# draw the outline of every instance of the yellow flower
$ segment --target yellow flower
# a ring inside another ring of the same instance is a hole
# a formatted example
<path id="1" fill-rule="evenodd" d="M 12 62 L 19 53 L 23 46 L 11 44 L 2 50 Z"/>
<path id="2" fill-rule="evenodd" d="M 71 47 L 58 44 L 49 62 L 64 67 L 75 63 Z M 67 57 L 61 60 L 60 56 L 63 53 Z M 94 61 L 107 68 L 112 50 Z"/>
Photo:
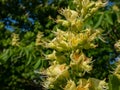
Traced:
<path id="1" fill-rule="evenodd" d="M 91 58 L 87 58 L 82 51 L 80 54 L 78 50 L 76 52 L 72 52 L 72 54 L 70 56 L 71 60 L 72 60 L 70 64 L 70 65 L 73 69 L 81 71 L 88 72 L 91 70 L 92 70 L 92 66 L 90 65 L 91 61 Z"/>
<path id="2" fill-rule="evenodd" d="M 47 47 L 55 49 L 59 51 L 68 51 L 74 49 L 79 46 L 80 48 L 84 48 L 87 49 L 96 47 L 97 46 L 92 43 L 97 36 L 98 36 L 99 32 L 96 31 L 94 32 L 93 33 L 91 29 L 87 29 L 83 31 L 85 32 L 77 33 L 76 33 L 68 31 L 63 31 L 59 29 L 58 28 L 56 32 L 54 32 L 56 36 L 52 41 L 49 41 L 51 42 L 47 44 Z"/>
<path id="3" fill-rule="evenodd" d="M 52 65 L 47 69 L 46 74 L 49 76 L 58 76 L 62 74 L 68 70 L 68 66 L 67 68 L 66 64 L 60 64 L 62 65 L 56 64 L 54 65 Z"/>
<path id="4" fill-rule="evenodd" d="M 41 40 L 42 41 L 41 39 L 43 36 L 42 32 L 39 31 L 36 38 L 36 44 L 35 42 L 36 46 L 37 46 L 42 44 Z"/>
<path id="5" fill-rule="evenodd" d="M 102 89 L 108 90 L 108 83 L 105 82 L 105 80 L 101 80 L 103 81 L 100 81 L 98 86 L 98 90 L 104 90 Z"/>
<path id="6" fill-rule="evenodd" d="M 46 89 L 51 88 L 55 86 L 52 85 L 55 80 L 53 77 L 48 77 L 43 83 L 43 87 L 48 88 Z"/>
<path id="7" fill-rule="evenodd" d="M 117 65 L 117 67 L 114 72 L 114 74 L 120 74 L 120 65 Z"/>
<path id="8" fill-rule="evenodd" d="M 79 43 L 79 38 L 76 38 L 76 36 L 70 38 L 70 43 L 71 47 L 76 47 Z"/>
<path id="9" fill-rule="evenodd" d="M 115 43 L 114 47 L 115 47 L 117 51 L 120 51 L 120 40 L 119 40 Z"/>
<path id="10" fill-rule="evenodd" d="M 83 33 L 80 33 L 79 36 L 81 40 L 81 44 L 82 43 L 86 42 L 88 38 L 87 34 Z"/>
<path id="11" fill-rule="evenodd" d="M 68 49 L 69 50 L 70 49 L 68 43 L 64 41 L 61 41 L 59 44 L 59 46 L 63 47 L 64 49 Z"/>
<path id="12" fill-rule="evenodd" d="M 95 4 L 95 7 L 99 7 L 98 8 L 106 6 L 108 2 L 104 2 L 103 4 L 102 0 L 98 0 Z"/>
<path id="13" fill-rule="evenodd" d="M 67 9 L 63 9 L 59 12 L 64 16 L 65 16 L 66 19 L 71 22 L 73 20 L 77 18 L 78 16 L 78 12 L 74 11 L 76 10 Z"/>
<path id="14" fill-rule="evenodd" d="M 95 3 L 94 1 L 91 1 L 87 6 L 86 8 L 88 8 L 92 7 Z"/>
<path id="15" fill-rule="evenodd" d="M 80 79 L 79 81 L 79 85 L 77 86 L 77 90 L 89 90 L 90 84 L 89 80 L 84 79 Z"/>
<path id="16" fill-rule="evenodd" d="M 55 50 L 62 51 L 68 51 L 76 47 L 78 47 L 76 46 L 80 43 L 79 42 L 80 39 L 78 35 L 68 31 L 68 32 L 63 31 L 59 29 L 57 29 L 56 33 L 55 31 L 56 37 L 51 41 L 49 41 L 51 42 L 47 44 L 47 47 L 50 48 L 57 49 Z"/>
<path id="17" fill-rule="evenodd" d="M 82 64 L 82 68 L 87 72 L 91 71 L 92 70 L 92 66 L 88 64 L 90 64 L 90 63 L 89 59 L 88 61 L 84 61 Z"/>
<path id="18" fill-rule="evenodd" d="M 86 7 L 90 2 L 89 0 L 82 0 L 82 7 Z"/>
<path id="19" fill-rule="evenodd" d="M 77 63 L 81 62 L 81 61 L 84 57 L 84 56 L 82 52 L 80 55 L 79 50 L 74 51 L 76 52 L 72 51 L 72 55 L 71 53 L 70 57 L 72 61 L 72 62 Z"/>
<path id="20" fill-rule="evenodd" d="M 53 60 L 57 58 L 56 55 L 56 51 L 54 50 L 52 54 L 46 55 L 46 59 Z"/>
<path id="21" fill-rule="evenodd" d="M 49 48 L 55 48 L 56 46 L 52 40 L 50 43 L 46 44 L 46 47 Z"/>
<path id="22" fill-rule="evenodd" d="M 60 81 L 64 80 L 63 81 L 68 78 L 69 78 L 68 66 L 67 68 L 66 64 L 62 64 L 60 65 L 55 63 L 55 64 L 50 66 L 45 72 L 45 74 L 49 77 L 44 81 L 43 86 L 48 89 L 48 88 L 53 87 L 55 86 L 53 85 L 59 82 L 60 84 L 60 82 L 63 83 Z"/>
<path id="23" fill-rule="evenodd" d="M 98 9 L 98 7 L 93 7 L 95 8 L 92 8 L 90 12 L 91 14 L 97 11 Z"/>
<path id="24" fill-rule="evenodd" d="M 120 10 L 117 5 L 113 5 L 112 9 L 117 12 Z"/>
<path id="25" fill-rule="evenodd" d="M 117 67 L 116 68 L 114 72 L 114 76 L 115 74 L 120 80 L 120 60 L 118 60 L 116 64 Z"/>
<path id="26" fill-rule="evenodd" d="M 65 90 L 77 90 L 76 87 L 75 82 L 71 80 L 70 79 L 67 83 L 67 84 L 64 89 Z"/>
<path id="27" fill-rule="evenodd" d="M 80 32 L 81 30 L 83 25 L 83 21 L 81 20 L 76 20 L 76 24 L 75 22 L 76 27 Z"/>
<path id="28" fill-rule="evenodd" d="M 19 46 L 20 42 L 19 44 L 19 34 L 17 34 L 13 33 L 12 36 L 12 46 Z"/>
<path id="29" fill-rule="evenodd" d="M 58 18 L 57 23 L 61 23 L 62 25 L 66 27 L 70 26 L 70 22 L 66 20 L 59 19 Z"/>

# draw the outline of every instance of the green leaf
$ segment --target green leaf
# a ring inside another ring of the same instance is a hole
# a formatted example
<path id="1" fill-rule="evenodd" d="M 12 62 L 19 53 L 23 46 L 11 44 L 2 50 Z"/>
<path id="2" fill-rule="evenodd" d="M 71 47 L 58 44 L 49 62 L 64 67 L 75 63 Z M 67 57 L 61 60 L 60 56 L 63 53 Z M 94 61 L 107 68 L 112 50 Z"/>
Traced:
<path id="1" fill-rule="evenodd" d="M 120 79 L 116 78 L 118 77 L 114 75 L 110 75 L 109 78 L 109 90 L 120 90 Z"/>
<path id="2" fill-rule="evenodd" d="M 22 56 L 25 54 L 25 48 L 24 47 L 20 47 L 19 49 L 20 51 L 19 55 Z"/>
<path id="3" fill-rule="evenodd" d="M 29 48 L 25 49 L 26 58 L 30 57 L 29 56 Z"/>
<path id="4" fill-rule="evenodd" d="M 113 25 L 113 23 L 111 15 L 110 16 L 107 12 L 105 15 L 106 22 L 107 22 L 111 25 Z"/>
<path id="5" fill-rule="evenodd" d="M 34 66 L 34 69 L 36 69 L 40 66 L 41 60 L 42 59 L 39 59 Z"/>
<path id="6" fill-rule="evenodd" d="M 94 28 L 97 28 L 102 22 L 104 15 L 105 14 L 101 14 L 101 16 L 100 16 L 98 21 L 95 25 Z"/>
<path id="7" fill-rule="evenodd" d="M 117 22 L 120 23 L 120 12 L 117 12 L 116 14 L 117 18 Z"/>
<path id="8" fill-rule="evenodd" d="M 26 65 L 29 65 L 31 63 L 32 57 L 30 54 L 29 59 Z"/>
<path id="9" fill-rule="evenodd" d="M 0 60 L 1 59 L 5 62 L 8 60 L 9 56 L 10 49 L 8 49 L 4 51 L 3 52 L 0 56 Z"/>

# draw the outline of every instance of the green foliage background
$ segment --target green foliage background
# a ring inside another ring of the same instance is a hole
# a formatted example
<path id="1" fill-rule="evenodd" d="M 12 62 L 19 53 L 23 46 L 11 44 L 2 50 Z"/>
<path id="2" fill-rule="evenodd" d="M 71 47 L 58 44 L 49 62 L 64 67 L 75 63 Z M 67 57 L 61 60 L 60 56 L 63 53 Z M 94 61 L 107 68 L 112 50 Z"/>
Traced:
<path id="1" fill-rule="evenodd" d="M 46 67 L 47 63 L 44 63 L 43 58 L 43 52 L 46 53 L 50 52 L 49 51 L 39 46 L 39 47 L 35 45 L 35 42 L 38 31 L 40 31 L 44 32 L 44 36 L 48 38 L 53 36 L 50 34 L 55 24 L 56 23 L 52 20 L 56 18 L 58 13 L 57 10 L 62 7 L 65 7 L 67 4 L 67 2 L 63 2 L 63 0 L 59 1 L 55 0 L 53 2 L 49 3 L 48 0 L 0 0 L 0 9 L 1 13 L 0 18 L 0 64 L 0 89 L 3 90 L 27 90 L 34 89 L 32 90 L 38 89 L 36 90 L 41 89 L 41 84 L 40 86 L 41 79 L 40 75 L 35 74 L 35 70 L 39 69 L 41 67 Z M 20 40 L 19 39 L 20 45 L 21 46 L 13 46 L 11 45 L 12 41 L 12 33 L 14 33 L 19 34 Z M 51 18 L 51 19 L 49 18 L 50 16 Z"/>

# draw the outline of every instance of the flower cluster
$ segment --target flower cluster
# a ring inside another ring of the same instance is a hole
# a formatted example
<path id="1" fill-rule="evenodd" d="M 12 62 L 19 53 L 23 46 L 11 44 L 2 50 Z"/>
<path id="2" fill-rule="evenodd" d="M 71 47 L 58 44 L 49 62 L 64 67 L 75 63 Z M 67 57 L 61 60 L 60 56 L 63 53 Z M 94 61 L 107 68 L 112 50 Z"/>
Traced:
<path id="1" fill-rule="evenodd" d="M 62 19 L 58 19 L 57 22 L 62 24 L 63 26 L 70 27 L 68 26 L 72 27 L 68 29 L 79 31 L 82 30 L 82 26 L 83 26 L 85 20 L 96 12 L 99 8 L 104 7 L 107 3 L 108 2 L 103 3 L 101 0 L 94 2 L 95 1 L 85 0 L 75 0 L 73 1 L 76 6 L 76 10 L 71 10 L 70 8 L 66 9 L 63 9 L 59 11 L 60 13 L 60 14 L 64 16 L 66 20 Z"/>
<path id="2" fill-rule="evenodd" d="M 19 34 L 17 34 L 13 33 L 12 36 L 12 46 L 19 46 L 20 42 L 19 44 Z"/>
<path id="3" fill-rule="evenodd" d="M 73 3 L 76 7 L 76 9 L 74 10 L 70 9 L 70 7 L 66 8 L 59 11 L 61 15 L 62 15 L 66 18 L 64 19 L 59 18 L 55 21 L 59 24 L 60 24 L 66 28 L 66 30 L 64 30 L 57 28 L 58 29 L 54 32 L 55 36 L 52 40 L 49 41 L 46 45 L 47 48 L 53 49 L 53 52 L 49 54 L 45 55 L 45 59 L 50 61 L 50 66 L 46 69 L 43 71 L 46 76 L 47 74 L 47 77 L 43 84 L 44 87 L 49 89 L 51 88 L 55 90 L 61 89 L 66 90 L 89 90 L 90 86 L 91 86 L 91 82 L 89 79 L 87 80 L 82 79 L 85 74 L 86 73 L 90 73 L 90 72 L 92 69 L 92 59 L 91 57 L 87 57 L 84 53 L 84 50 L 86 50 L 94 48 L 97 46 L 95 42 L 96 38 L 101 34 L 101 31 L 98 29 L 94 29 L 91 27 L 88 28 L 84 26 L 84 22 L 87 18 L 87 17 L 91 15 L 97 10 L 101 7 L 105 6 L 106 3 L 102 3 L 101 1 L 96 1 L 98 2 L 87 0 L 74 0 Z M 100 86 L 104 83 L 101 84 L 97 86 Z"/>
<path id="4" fill-rule="evenodd" d="M 47 44 L 47 47 L 60 51 L 68 51 L 72 50 L 76 48 L 82 48 L 87 49 L 94 48 L 97 46 L 94 44 L 94 40 L 98 35 L 99 37 L 100 31 L 98 30 L 93 31 L 92 29 L 87 29 L 85 30 L 81 33 L 75 33 L 68 31 L 63 31 L 59 29 L 57 29 L 57 31 L 55 33 L 56 37 L 51 41 L 49 41 L 51 42 Z"/>
<path id="5" fill-rule="evenodd" d="M 72 54 L 70 56 L 71 60 L 70 65 L 72 69 L 72 70 L 77 71 L 79 72 L 77 73 L 84 72 L 88 72 L 92 70 L 92 66 L 90 65 L 91 63 L 92 58 L 89 58 L 85 56 L 83 52 L 79 53 L 78 50 L 76 52 L 72 52 Z"/>
<path id="6" fill-rule="evenodd" d="M 74 4 L 76 4 L 77 10 L 80 14 L 80 19 L 81 17 L 84 21 L 86 19 L 93 14 L 100 8 L 105 6 L 107 3 L 108 2 L 103 3 L 102 0 L 99 0 L 95 2 L 90 0 L 74 0 Z"/>
<path id="7" fill-rule="evenodd" d="M 108 90 L 108 85 L 104 80 L 100 80 L 92 78 L 87 79 L 89 80 L 85 79 L 83 79 L 83 78 L 79 80 L 78 85 L 76 85 L 74 81 L 70 80 L 68 81 L 66 86 L 65 86 L 64 90 Z M 96 88 L 96 86 L 97 86 L 97 87 Z"/>
<path id="8" fill-rule="evenodd" d="M 65 79 L 66 81 L 68 77 L 69 78 L 68 66 L 67 66 L 64 64 L 57 64 L 55 63 L 47 69 L 46 70 L 44 73 L 48 75 L 48 76 L 47 80 L 43 83 L 45 88 L 53 88 L 55 83 L 58 83 L 62 81 L 62 83 Z"/>

